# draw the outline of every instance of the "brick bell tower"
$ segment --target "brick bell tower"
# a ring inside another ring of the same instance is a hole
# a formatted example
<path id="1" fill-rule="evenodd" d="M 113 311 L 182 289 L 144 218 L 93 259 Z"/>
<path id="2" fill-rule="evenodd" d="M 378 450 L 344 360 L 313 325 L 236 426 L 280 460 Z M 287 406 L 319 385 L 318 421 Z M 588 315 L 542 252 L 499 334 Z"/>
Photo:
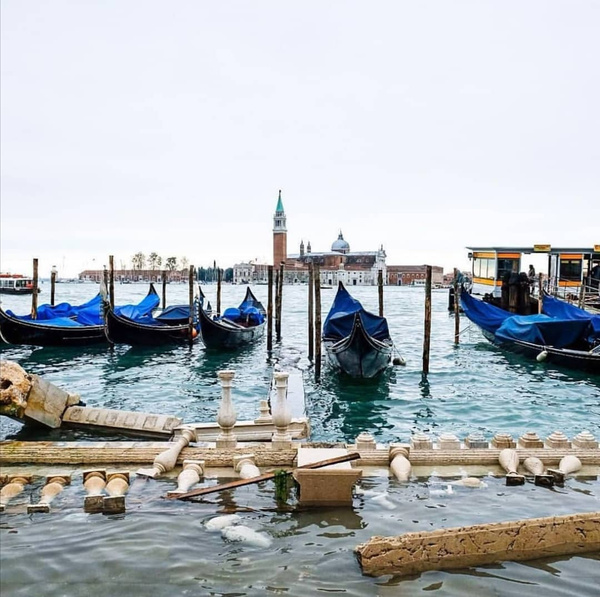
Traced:
<path id="1" fill-rule="evenodd" d="M 278 202 L 274 216 L 273 235 L 273 264 L 275 268 L 278 268 L 281 262 L 285 262 L 287 255 L 287 237 L 286 218 L 281 197 L 281 190 L 279 190 Z"/>

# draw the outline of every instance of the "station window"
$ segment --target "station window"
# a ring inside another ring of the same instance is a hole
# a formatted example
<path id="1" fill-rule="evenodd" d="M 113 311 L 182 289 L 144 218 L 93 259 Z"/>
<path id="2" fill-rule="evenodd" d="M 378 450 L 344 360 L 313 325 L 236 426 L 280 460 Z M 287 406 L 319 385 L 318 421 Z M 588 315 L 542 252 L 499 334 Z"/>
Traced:
<path id="1" fill-rule="evenodd" d="M 568 281 L 580 281 L 582 274 L 582 261 L 579 259 L 560 259 L 560 279 Z"/>
<path id="2" fill-rule="evenodd" d="M 498 274 L 497 279 L 502 280 L 505 275 L 514 272 L 518 273 L 519 269 L 519 258 L 498 258 Z"/>
<path id="3" fill-rule="evenodd" d="M 495 258 L 475 258 L 473 265 L 473 276 L 477 278 L 481 278 L 494 279 L 495 269 Z"/>

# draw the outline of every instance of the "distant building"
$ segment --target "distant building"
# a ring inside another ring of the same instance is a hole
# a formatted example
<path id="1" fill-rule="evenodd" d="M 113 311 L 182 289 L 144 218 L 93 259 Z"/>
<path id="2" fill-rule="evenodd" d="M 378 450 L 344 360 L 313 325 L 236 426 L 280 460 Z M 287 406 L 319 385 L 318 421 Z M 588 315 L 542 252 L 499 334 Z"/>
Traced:
<path id="1" fill-rule="evenodd" d="M 390 285 L 400 285 L 404 286 L 408 285 L 417 286 L 424 285 L 426 277 L 427 265 L 389 265 L 387 269 L 388 273 L 388 278 L 387 283 Z M 432 286 L 441 286 L 445 283 L 443 271 L 443 268 L 439 266 L 432 266 Z"/>
<path id="2" fill-rule="evenodd" d="M 162 276 L 163 270 L 147 270 L 128 269 L 124 270 L 114 270 L 114 276 L 115 282 L 162 282 Z M 103 279 L 105 270 L 85 270 L 78 274 L 78 280 L 86 282 L 95 282 L 100 283 Z M 188 282 L 189 270 L 185 269 L 178 271 L 172 271 L 166 270 L 167 280 L 171 282 Z"/>
<path id="3" fill-rule="evenodd" d="M 235 264 L 233 267 L 233 284 L 268 284 L 268 264 L 260 263 L 253 261 L 248 261 L 250 262 Z"/>

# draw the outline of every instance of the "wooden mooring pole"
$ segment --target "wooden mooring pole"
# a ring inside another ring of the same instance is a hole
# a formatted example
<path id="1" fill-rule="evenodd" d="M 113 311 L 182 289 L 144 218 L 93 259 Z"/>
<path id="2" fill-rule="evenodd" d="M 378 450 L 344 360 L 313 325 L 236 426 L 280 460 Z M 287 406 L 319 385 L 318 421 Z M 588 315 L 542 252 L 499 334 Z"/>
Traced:
<path id="1" fill-rule="evenodd" d="M 55 266 L 54 268 L 54 265 L 51 271 L 51 290 L 50 303 L 53 307 L 55 304 L 55 296 L 56 274 L 57 274 Z"/>
<path id="2" fill-rule="evenodd" d="M 321 305 L 320 282 L 320 266 L 315 263 L 314 270 L 314 281 L 315 303 L 315 381 L 319 382 L 321 373 Z"/>
<path id="3" fill-rule="evenodd" d="M 378 274 L 378 287 L 379 309 L 379 316 L 382 317 L 384 316 L 384 311 L 383 288 L 383 273 L 381 269 L 379 269 Z"/>
<path id="4" fill-rule="evenodd" d="M 222 272 L 221 268 L 217 268 L 217 314 L 221 316 L 221 290 L 222 276 Z"/>
<path id="5" fill-rule="evenodd" d="M 454 341 L 455 345 L 459 345 L 460 327 L 460 297 L 459 292 L 461 292 L 458 282 L 458 278 L 459 270 L 456 268 L 454 268 L 454 280 L 453 284 L 454 294 L 454 304 L 455 326 L 455 337 Z"/>
<path id="6" fill-rule="evenodd" d="M 276 330 L 277 342 L 281 342 L 282 320 L 282 295 L 283 291 L 284 269 L 284 265 L 285 264 L 281 263 L 279 268 L 277 289 L 276 308 L 277 313 L 276 318 Z"/>
<path id="7" fill-rule="evenodd" d="M 194 274 L 195 270 L 193 265 L 189 265 L 189 316 L 188 320 L 189 332 L 189 343 L 192 347 L 194 340 L 194 278 L 195 278 Z"/>
<path id="8" fill-rule="evenodd" d="M 32 299 L 32 303 L 31 316 L 33 320 L 37 319 L 38 293 L 38 258 L 33 258 L 33 278 L 32 282 L 33 286 Z"/>
<path id="9" fill-rule="evenodd" d="M 312 363 L 314 356 L 314 272 L 313 263 L 309 261 L 308 266 L 308 358 Z"/>
<path id="10" fill-rule="evenodd" d="M 268 292 L 267 315 L 267 349 L 269 353 L 272 351 L 273 320 L 273 266 L 269 265 L 268 268 Z"/>
<path id="11" fill-rule="evenodd" d="M 162 309 L 166 309 L 166 295 L 167 275 L 168 275 L 166 270 L 162 270 L 161 279 L 162 277 Z"/>
<path id="12" fill-rule="evenodd" d="M 426 267 L 425 303 L 424 339 L 423 348 L 423 368 L 422 372 L 425 377 L 428 374 L 429 370 L 430 343 L 431 337 L 431 302 L 432 280 L 432 267 L 428 264 Z"/>
<path id="13" fill-rule="evenodd" d="M 115 293 L 114 284 L 114 256 L 110 254 L 109 259 L 109 300 L 111 309 L 114 309 L 114 297 Z"/>

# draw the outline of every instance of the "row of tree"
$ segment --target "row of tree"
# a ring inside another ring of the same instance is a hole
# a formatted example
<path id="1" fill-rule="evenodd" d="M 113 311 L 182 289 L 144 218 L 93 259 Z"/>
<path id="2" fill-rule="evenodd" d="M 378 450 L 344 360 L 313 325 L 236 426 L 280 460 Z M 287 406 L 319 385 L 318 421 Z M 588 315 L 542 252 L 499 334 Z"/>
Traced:
<path id="1" fill-rule="evenodd" d="M 147 269 L 154 270 L 162 270 L 163 258 L 154 252 L 150 253 L 147 257 L 143 252 L 138 252 L 131 258 L 132 270 L 143 270 Z M 164 269 L 171 271 L 183 271 L 188 270 L 189 264 L 189 260 L 185 256 L 178 259 L 177 257 L 169 257 L 164 260 Z M 210 282 L 216 282 L 218 278 L 218 269 L 215 262 L 212 267 L 197 267 L 196 277 L 199 281 Z M 222 271 L 222 280 L 230 283 L 233 279 L 233 268 L 228 268 Z"/>
<path id="2" fill-rule="evenodd" d="M 137 252 L 131 259 L 132 269 L 137 270 L 143 270 L 147 269 L 154 270 L 158 270 L 162 268 L 163 262 L 163 258 L 154 252 L 147 256 L 141 252 Z M 189 261 L 186 257 L 181 257 L 178 261 L 178 257 L 169 257 L 164 260 L 164 269 L 171 271 L 188 269 Z"/>

